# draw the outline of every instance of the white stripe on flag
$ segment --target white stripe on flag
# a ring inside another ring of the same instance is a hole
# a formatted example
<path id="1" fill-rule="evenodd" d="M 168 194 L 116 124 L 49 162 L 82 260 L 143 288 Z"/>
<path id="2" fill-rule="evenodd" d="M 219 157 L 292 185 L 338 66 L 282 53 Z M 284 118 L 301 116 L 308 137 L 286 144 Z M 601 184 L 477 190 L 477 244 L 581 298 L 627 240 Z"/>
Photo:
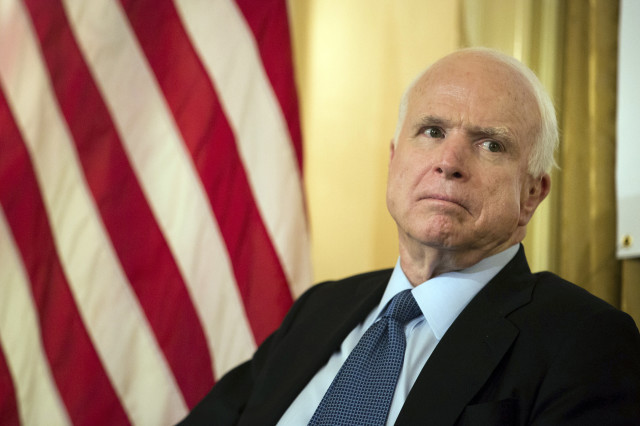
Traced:
<path id="1" fill-rule="evenodd" d="M 58 252 L 81 316 L 119 396 L 129 415 L 135 424 L 160 424 L 180 419 L 187 411 L 186 405 L 142 311 L 122 270 L 105 231 L 81 172 L 66 124 L 60 115 L 36 41 L 23 6 L 20 2 L 13 19 L 12 35 L 0 30 L 0 45 L 5 46 L 9 41 L 20 44 L 14 47 L 21 52 L 24 61 L 18 69 L 12 69 L 0 48 L 0 78 L 33 162 Z"/>
<path id="2" fill-rule="evenodd" d="M 84 0 L 65 0 L 65 4 L 80 47 L 122 138 L 124 146 L 156 219 L 169 245 L 187 285 L 210 346 L 216 377 L 227 371 L 243 359 L 249 358 L 256 346 L 245 315 L 226 249 L 200 180 L 153 74 L 120 7 L 108 0 L 93 0 L 89 8 Z"/>
<path id="3" fill-rule="evenodd" d="M 270 236 L 280 259 L 293 292 L 296 297 L 311 284 L 311 272 L 308 235 L 301 180 L 286 122 L 265 72 L 251 32 L 234 2 L 226 0 L 176 0 L 176 6 L 186 29 L 209 74 L 215 85 L 234 132 L 255 198 Z"/>
<path id="4" fill-rule="evenodd" d="M 54 383 L 41 341 L 40 329 L 27 275 L 20 259 L 20 255 L 11 235 L 1 205 L 0 207 L 0 245 L 3 249 L 0 258 L 0 283 L 2 283 L 2 296 L 0 300 L 0 339 L 5 349 L 7 364 L 13 375 L 17 406 L 22 424 L 29 425 L 65 425 L 70 423 L 66 410 Z"/>

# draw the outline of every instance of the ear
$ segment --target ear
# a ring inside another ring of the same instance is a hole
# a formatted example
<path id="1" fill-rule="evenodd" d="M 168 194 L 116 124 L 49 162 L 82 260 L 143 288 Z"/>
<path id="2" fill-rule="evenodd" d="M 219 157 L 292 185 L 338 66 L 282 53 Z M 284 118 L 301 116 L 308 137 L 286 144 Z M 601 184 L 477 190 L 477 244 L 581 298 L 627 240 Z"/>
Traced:
<path id="1" fill-rule="evenodd" d="M 530 175 L 527 177 L 527 181 L 523 188 L 521 196 L 519 226 L 526 226 L 539 204 L 544 200 L 549 193 L 551 183 L 549 174 L 545 174 L 540 177 L 535 178 Z"/>
<path id="2" fill-rule="evenodd" d="M 390 154 L 389 161 L 390 163 L 393 159 L 395 151 L 396 146 L 395 145 L 395 141 L 393 138 L 390 142 Z"/>

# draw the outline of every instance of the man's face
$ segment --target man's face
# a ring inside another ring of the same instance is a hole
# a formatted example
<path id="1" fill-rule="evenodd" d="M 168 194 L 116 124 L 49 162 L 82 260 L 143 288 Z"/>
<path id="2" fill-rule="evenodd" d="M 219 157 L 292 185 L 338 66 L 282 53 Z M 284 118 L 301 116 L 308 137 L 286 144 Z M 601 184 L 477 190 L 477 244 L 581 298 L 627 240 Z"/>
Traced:
<path id="1" fill-rule="evenodd" d="M 548 191 L 548 178 L 534 179 L 527 173 L 527 163 L 539 116 L 532 93 L 522 78 L 506 66 L 479 55 L 463 54 L 447 58 L 434 66 L 416 84 L 410 95 L 405 120 L 395 145 L 391 147 L 387 193 L 388 209 L 398 225 L 401 246 L 411 244 L 458 252 L 479 251 L 489 255 L 500 251 L 524 238 L 525 227 L 536 207 Z"/>

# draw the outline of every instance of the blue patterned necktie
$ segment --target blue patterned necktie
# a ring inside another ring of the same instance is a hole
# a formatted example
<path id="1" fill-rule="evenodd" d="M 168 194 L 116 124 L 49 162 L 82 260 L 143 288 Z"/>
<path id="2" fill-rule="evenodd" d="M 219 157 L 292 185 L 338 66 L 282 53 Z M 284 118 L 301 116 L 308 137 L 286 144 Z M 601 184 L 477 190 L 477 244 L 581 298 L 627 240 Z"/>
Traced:
<path id="1" fill-rule="evenodd" d="M 401 368 L 403 364 L 406 343 L 403 325 L 422 314 L 410 290 L 405 290 L 396 295 L 390 302 L 381 319 L 373 324 L 364 334 L 337 374 L 310 421 L 308 425 L 384 425 L 386 420 Z"/>

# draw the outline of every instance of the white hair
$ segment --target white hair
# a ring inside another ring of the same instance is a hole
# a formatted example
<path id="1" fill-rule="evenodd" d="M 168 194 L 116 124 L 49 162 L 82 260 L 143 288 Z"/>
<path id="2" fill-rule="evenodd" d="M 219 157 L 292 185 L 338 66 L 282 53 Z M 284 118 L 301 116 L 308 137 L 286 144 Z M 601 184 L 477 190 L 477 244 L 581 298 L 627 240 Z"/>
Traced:
<path id="1" fill-rule="evenodd" d="M 536 178 L 550 172 L 555 165 L 554 154 L 559 142 L 559 138 L 555 108 L 551 99 L 546 90 L 534 72 L 518 60 L 497 50 L 481 47 L 472 47 L 459 50 L 453 53 L 468 52 L 486 55 L 510 67 L 525 79 L 529 84 L 537 104 L 540 116 L 540 122 L 536 133 L 528 162 L 528 172 Z M 434 64 L 432 64 L 419 74 L 406 89 L 401 99 L 397 124 L 393 144 L 397 143 L 398 138 L 406 117 L 409 98 L 413 89 L 422 76 L 429 71 Z"/>

